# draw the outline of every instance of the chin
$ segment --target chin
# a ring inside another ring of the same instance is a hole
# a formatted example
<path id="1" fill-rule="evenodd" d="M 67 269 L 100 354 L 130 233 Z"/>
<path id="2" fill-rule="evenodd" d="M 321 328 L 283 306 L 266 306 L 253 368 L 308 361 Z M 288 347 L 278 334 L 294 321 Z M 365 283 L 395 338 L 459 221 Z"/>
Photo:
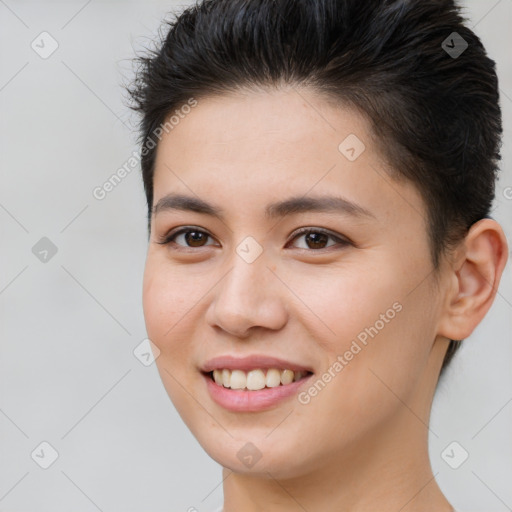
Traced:
<path id="1" fill-rule="evenodd" d="M 219 427 L 212 436 L 212 430 L 191 429 L 193 434 L 207 454 L 221 466 L 236 473 L 280 479 L 288 479 L 303 476 L 311 470 L 312 459 L 311 454 L 303 449 L 304 435 L 295 438 L 291 436 L 283 429 L 280 436 L 268 435 L 271 429 L 265 429 L 263 434 L 252 435 L 245 430 L 230 429 L 231 436 Z"/>

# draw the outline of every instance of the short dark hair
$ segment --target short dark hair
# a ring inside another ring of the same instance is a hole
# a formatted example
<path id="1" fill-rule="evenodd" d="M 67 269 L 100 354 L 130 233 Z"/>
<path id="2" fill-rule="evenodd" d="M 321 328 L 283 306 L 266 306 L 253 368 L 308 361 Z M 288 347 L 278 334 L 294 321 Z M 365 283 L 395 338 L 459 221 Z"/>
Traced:
<path id="1" fill-rule="evenodd" d="M 234 92 L 240 89 L 261 89 L 285 85 L 304 86 L 356 110 L 369 120 L 376 143 L 390 166 L 392 178 L 411 180 L 422 195 L 428 212 L 427 225 L 434 270 L 439 268 L 439 256 L 462 240 L 473 223 L 488 216 L 493 202 L 500 155 L 502 124 L 495 62 L 489 58 L 479 38 L 465 23 L 460 7 L 451 0 L 202 0 L 165 23 L 168 29 L 156 46 L 134 60 L 138 65 L 133 82 L 128 88 L 132 108 L 142 114 L 140 129 L 142 175 L 148 204 L 148 225 L 151 230 L 155 149 L 154 133 L 175 109 L 190 99 Z M 443 362 L 444 369 L 460 345 L 461 340 L 451 340 Z"/>

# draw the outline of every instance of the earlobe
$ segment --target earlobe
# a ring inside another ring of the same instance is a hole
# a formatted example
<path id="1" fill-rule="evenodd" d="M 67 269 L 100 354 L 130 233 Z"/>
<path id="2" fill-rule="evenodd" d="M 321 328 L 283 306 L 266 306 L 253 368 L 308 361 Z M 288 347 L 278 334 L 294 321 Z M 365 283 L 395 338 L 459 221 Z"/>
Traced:
<path id="1" fill-rule="evenodd" d="M 461 340 L 467 338 L 481 321 L 490 308 L 494 300 L 508 256 L 508 246 L 506 238 L 500 225 L 492 219 L 483 219 L 473 224 L 462 244 L 462 254 L 451 270 L 452 287 L 447 292 L 443 313 L 439 325 L 438 334 L 449 339 Z"/>

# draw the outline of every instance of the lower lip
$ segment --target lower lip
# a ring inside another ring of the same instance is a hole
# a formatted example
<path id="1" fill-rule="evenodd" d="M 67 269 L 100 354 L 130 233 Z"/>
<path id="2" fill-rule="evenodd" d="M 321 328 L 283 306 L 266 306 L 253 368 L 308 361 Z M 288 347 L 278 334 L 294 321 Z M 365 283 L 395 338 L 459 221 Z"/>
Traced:
<path id="1" fill-rule="evenodd" d="M 233 390 L 216 384 L 211 378 L 209 374 L 204 376 L 208 390 L 213 401 L 228 410 L 236 412 L 255 412 L 271 408 L 291 396 L 296 395 L 298 390 L 312 376 L 310 375 L 299 380 L 286 385 L 281 385 L 271 388 L 266 388 L 254 391 L 238 390 Z"/>

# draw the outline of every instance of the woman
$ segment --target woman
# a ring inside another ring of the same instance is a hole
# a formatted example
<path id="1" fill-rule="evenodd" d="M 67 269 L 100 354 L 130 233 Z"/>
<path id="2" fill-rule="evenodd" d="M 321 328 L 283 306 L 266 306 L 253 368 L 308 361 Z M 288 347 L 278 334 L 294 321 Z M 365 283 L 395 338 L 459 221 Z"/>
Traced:
<path id="1" fill-rule="evenodd" d="M 438 379 L 463 339 L 469 336 L 491 307 L 507 258 L 507 243 L 500 225 L 489 217 L 500 154 L 501 116 L 495 67 L 476 35 L 464 24 L 457 7 L 450 0 L 205 0 L 178 15 L 155 51 L 140 59 L 141 68 L 130 92 L 141 115 L 142 169 L 148 204 L 149 242 L 144 280 L 143 303 L 148 334 L 159 353 L 157 364 L 164 386 L 185 423 L 209 455 L 223 466 L 224 512 L 281 511 L 454 511 L 433 477 L 428 454 L 429 415 Z"/>

